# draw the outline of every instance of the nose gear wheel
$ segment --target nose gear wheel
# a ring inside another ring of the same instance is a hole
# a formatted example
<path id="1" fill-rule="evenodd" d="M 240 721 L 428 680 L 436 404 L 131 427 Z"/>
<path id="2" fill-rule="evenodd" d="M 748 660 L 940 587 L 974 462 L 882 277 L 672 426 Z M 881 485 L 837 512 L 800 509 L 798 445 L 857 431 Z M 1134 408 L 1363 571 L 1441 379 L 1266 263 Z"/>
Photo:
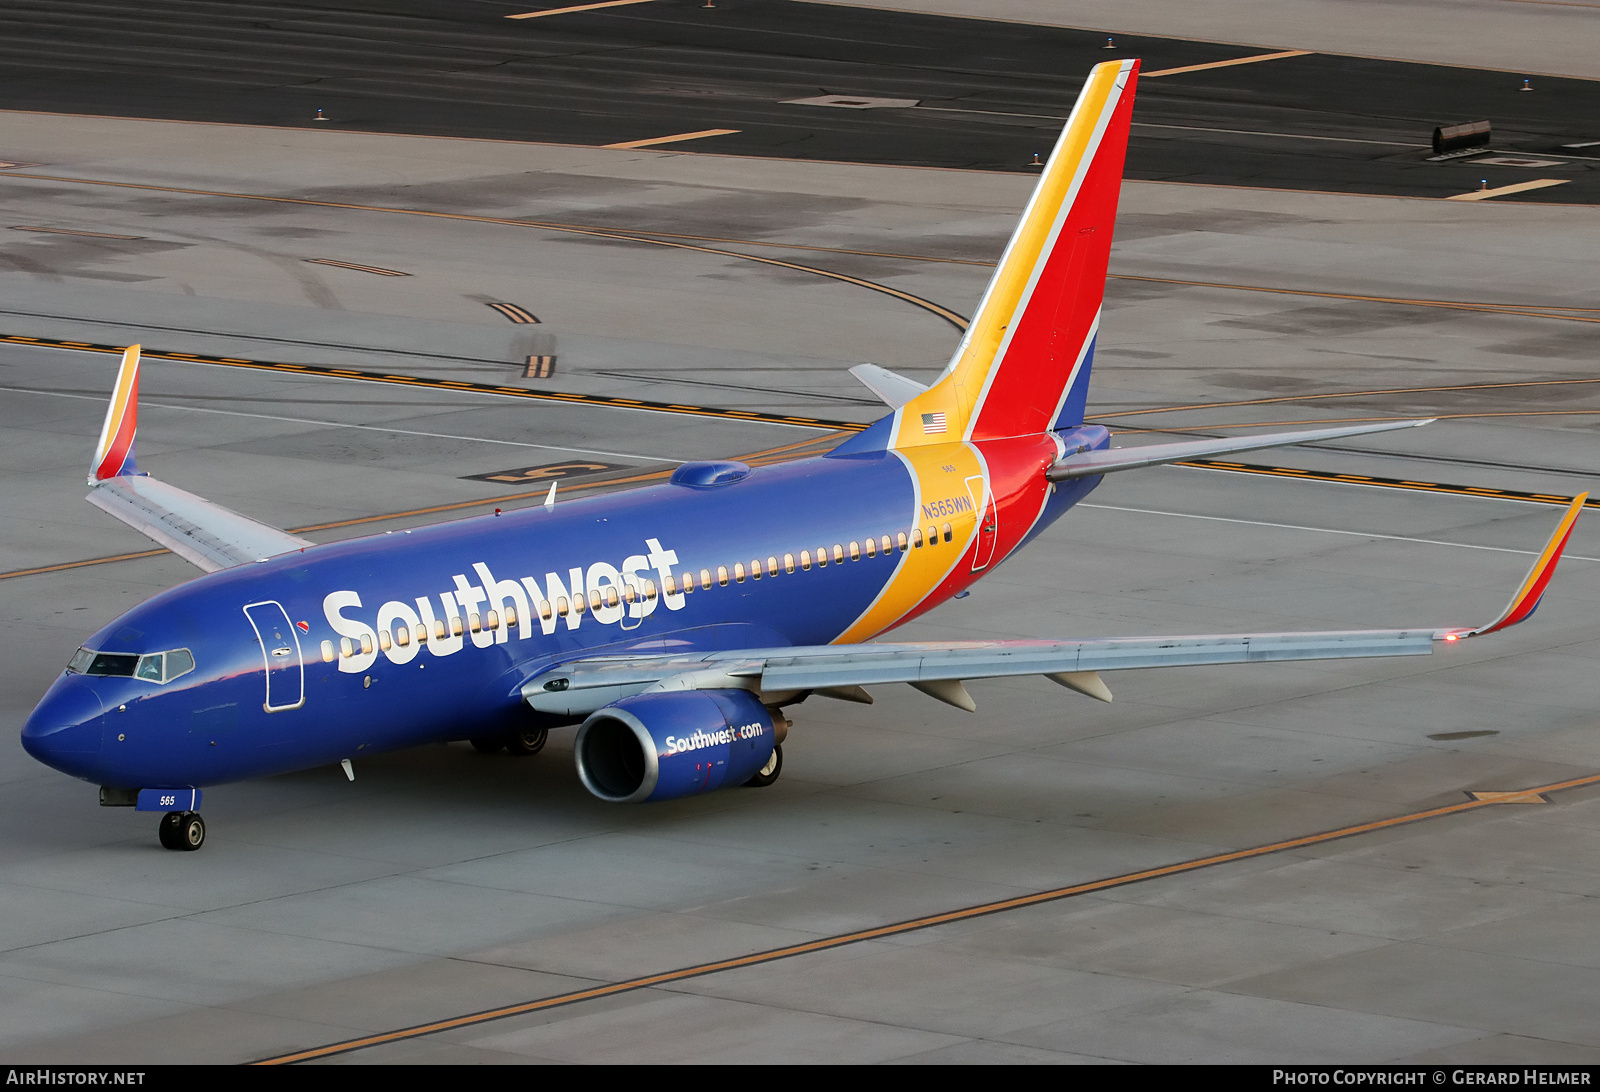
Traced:
<path id="1" fill-rule="evenodd" d="M 198 812 L 167 812 L 163 817 L 158 828 L 158 835 L 161 845 L 169 850 L 186 851 L 198 850 L 203 844 L 205 839 L 205 824 Z"/>

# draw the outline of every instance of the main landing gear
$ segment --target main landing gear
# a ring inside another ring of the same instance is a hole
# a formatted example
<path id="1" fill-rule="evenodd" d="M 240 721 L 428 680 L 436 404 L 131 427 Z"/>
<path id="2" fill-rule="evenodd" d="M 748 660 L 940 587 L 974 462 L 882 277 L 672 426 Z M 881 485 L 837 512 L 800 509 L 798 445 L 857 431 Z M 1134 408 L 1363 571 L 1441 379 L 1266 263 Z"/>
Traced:
<path id="1" fill-rule="evenodd" d="M 765 765 L 754 775 L 744 783 L 745 787 L 767 787 L 776 782 L 780 776 L 783 764 L 783 754 L 781 745 L 776 745 L 771 756 Z"/>
<path id="2" fill-rule="evenodd" d="M 162 846 L 170 850 L 192 851 L 197 850 L 203 845 L 205 838 L 205 825 L 200 813 L 172 811 L 164 814 L 158 829 L 159 839 Z"/>
<path id="3" fill-rule="evenodd" d="M 500 736 L 474 738 L 469 741 L 475 750 L 484 753 L 495 753 L 503 749 L 515 756 L 530 756 L 539 753 L 544 747 L 548 738 L 548 727 L 528 727 Z"/>

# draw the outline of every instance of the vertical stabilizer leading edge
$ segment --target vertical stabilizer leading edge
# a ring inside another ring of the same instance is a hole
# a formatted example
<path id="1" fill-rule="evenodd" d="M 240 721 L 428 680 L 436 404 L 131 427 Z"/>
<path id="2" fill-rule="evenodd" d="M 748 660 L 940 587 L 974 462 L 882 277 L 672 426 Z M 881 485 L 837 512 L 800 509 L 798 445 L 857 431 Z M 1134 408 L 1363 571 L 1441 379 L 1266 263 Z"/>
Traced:
<path id="1" fill-rule="evenodd" d="M 940 382 L 902 407 L 892 445 L 901 448 L 958 439 L 978 440 L 1033 434 L 1082 422 L 1129 133 L 1139 62 L 1132 59 L 1100 64 L 1093 68 L 967 331 Z"/>

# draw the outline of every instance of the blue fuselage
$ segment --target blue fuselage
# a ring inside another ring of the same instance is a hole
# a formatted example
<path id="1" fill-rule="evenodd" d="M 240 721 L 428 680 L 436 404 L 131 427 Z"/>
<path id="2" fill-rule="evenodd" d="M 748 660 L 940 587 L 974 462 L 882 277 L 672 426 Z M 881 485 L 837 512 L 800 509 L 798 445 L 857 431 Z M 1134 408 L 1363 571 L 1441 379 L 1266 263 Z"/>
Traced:
<path id="1" fill-rule="evenodd" d="M 894 452 L 880 450 L 761 468 L 720 486 L 672 484 L 325 545 L 211 574 L 164 592 L 109 624 L 85 644 L 93 652 L 132 655 L 187 650 L 195 669 L 169 681 L 68 671 L 56 680 L 22 731 L 24 745 L 36 758 L 75 777 L 118 788 L 201 786 L 314 766 L 419 743 L 495 735 L 530 715 L 519 695 L 523 682 L 556 662 L 611 652 L 666 652 L 824 644 L 838 639 L 884 595 L 913 552 L 948 552 L 948 576 L 937 586 L 942 599 L 977 577 L 963 548 L 984 495 L 953 489 L 953 500 L 930 501 L 910 464 Z M 1092 489 L 1098 478 L 1065 484 L 1008 536 L 986 569 Z M 959 528 L 953 543 L 922 537 L 954 520 Z"/>

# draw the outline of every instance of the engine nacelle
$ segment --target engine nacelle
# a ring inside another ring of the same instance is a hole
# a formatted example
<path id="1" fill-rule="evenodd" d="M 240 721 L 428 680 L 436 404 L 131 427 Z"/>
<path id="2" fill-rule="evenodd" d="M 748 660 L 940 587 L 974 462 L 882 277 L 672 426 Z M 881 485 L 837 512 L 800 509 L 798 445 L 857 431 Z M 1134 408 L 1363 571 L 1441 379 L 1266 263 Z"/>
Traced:
<path id="1" fill-rule="evenodd" d="M 672 799 L 745 783 L 767 763 L 779 739 L 773 713 L 744 690 L 690 690 L 636 694 L 619 700 L 591 714 L 582 724 L 575 741 L 576 766 L 585 788 L 604 801 L 627 803 Z"/>

